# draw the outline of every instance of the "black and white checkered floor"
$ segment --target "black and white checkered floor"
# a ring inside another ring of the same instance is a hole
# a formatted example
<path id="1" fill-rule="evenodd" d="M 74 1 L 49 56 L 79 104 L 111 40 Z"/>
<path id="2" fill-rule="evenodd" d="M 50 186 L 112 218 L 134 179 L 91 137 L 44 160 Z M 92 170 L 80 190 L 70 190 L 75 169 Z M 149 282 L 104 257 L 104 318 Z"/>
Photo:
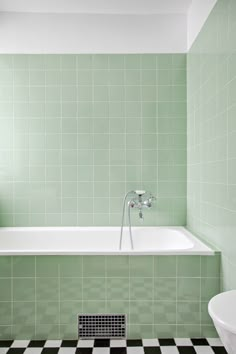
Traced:
<path id="1" fill-rule="evenodd" d="M 132 340 L 111 340 L 107 339 L 83 340 L 78 341 L 76 340 L 46 340 L 34 340 L 30 341 L 26 340 L 10 340 L 0 341 L 0 354 L 81 354 L 227 354 L 227 353 L 219 339 L 207 339 L 203 338 L 195 339 L 189 339 L 177 338 L 175 339 L 154 339 Z"/>

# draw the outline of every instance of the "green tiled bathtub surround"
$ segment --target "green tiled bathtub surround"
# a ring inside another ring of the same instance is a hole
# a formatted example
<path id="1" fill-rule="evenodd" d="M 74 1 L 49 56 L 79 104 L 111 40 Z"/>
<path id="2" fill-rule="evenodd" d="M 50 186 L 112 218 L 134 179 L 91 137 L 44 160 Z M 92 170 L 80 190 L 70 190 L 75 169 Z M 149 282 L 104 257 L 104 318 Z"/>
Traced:
<path id="1" fill-rule="evenodd" d="M 235 289 L 236 285 L 235 271 L 236 267 L 236 245 L 235 241 L 236 227 L 236 121 L 236 58 L 235 54 L 236 48 L 235 41 L 236 19 L 236 4 L 234 0 L 218 0 L 213 10 L 187 56 L 188 60 L 187 68 L 188 76 L 187 92 L 188 96 L 188 181 L 187 185 L 188 195 L 187 222 L 188 228 L 218 248 L 222 253 L 222 282 L 223 289 Z M 209 271 L 212 266 L 208 265 Z"/>
<path id="2" fill-rule="evenodd" d="M 120 225 L 121 219 L 122 200 L 127 190 L 146 189 L 158 196 L 158 201 L 153 208 L 145 213 L 145 225 L 185 225 L 186 207 L 186 54 L 153 55 L 0 55 L 0 226 L 49 226 L 72 225 L 90 226 L 95 225 Z M 132 222 L 138 223 L 136 215 Z"/>
<path id="3" fill-rule="evenodd" d="M 216 335 L 213 325 L 207 311 L 207 304 L 210 298 L 219 292 L 220 286 L 219 270 L 220 264 L 219 255 L 210 256 L 50 256 L 24 256 L 0 257 L 0 268 L 2 272 L 0 278 L 0 339 L 16 338 L 21 339 L 29 338 L 42 339 L 49 338 L 53 339 L 72 338 L 77 338 L 77 313 L 126 313 L 128 321 L 128 338 L 136 338 L 206 336 L 211 337 Z"/>

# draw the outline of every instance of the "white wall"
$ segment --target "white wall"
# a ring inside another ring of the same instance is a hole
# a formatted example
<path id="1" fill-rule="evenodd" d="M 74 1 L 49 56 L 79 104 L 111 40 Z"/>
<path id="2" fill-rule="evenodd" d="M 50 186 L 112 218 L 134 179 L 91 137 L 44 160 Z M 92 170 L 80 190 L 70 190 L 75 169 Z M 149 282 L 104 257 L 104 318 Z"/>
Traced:
<path id="1" fill-rule="evenodd" d="M 185 15 L 178 14 L 134 15 L 103 15 L 61 14 L 25 13 L 20 13 L 2 12 L 0 15 L 0 53 L 173 53 L 186 52 L 187 46 L 187 20 Z"/>
<path id="2" fill-rule="evenodd" d="M 190 9 L 189 9 L 187 25 L 187 46 L 188 50 L 190 49 L 192 45 L 204 24 L 208 17 L 211 11 L 215 5 L 217 1 L 218 0 L 193 0 Z"/>

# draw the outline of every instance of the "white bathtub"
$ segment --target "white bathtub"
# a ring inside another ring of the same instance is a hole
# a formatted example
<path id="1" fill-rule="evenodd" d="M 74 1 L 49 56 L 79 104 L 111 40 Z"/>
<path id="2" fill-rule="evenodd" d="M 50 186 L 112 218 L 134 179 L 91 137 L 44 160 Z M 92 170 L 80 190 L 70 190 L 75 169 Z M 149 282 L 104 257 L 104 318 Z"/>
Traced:
<path id="1" fill-rule="evenodd" d="M 16 227 L 14 228 L 0 228 L 0 255 L 96 255 L 105 254 L 114 255 L 118 254 L 123 255 L 186 255 L 213 255 L 215 252 L 199 240 L 183 227 L 132 227 L 134 248 L 135 249 L 131 249 L 129 234 L 127 228 L 124 229 L 122 248 L 119 251 L 120 227 Z"/>

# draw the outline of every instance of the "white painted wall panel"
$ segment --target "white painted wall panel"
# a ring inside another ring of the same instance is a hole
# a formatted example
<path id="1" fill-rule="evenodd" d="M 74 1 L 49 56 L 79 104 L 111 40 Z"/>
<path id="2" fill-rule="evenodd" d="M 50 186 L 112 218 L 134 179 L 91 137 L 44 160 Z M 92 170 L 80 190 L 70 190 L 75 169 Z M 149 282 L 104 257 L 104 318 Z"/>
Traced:
<path id="1" fill-rule="evenodd" d="M 172 15 L 94 15 L 68 14 L 47 14 L 25 13 L 14 13 L 4 12 L 0 14 L 0 53 L 176 53 L 185 52 L 187 47 L 187 20 L 185 15 L 176 14 Z"/>

